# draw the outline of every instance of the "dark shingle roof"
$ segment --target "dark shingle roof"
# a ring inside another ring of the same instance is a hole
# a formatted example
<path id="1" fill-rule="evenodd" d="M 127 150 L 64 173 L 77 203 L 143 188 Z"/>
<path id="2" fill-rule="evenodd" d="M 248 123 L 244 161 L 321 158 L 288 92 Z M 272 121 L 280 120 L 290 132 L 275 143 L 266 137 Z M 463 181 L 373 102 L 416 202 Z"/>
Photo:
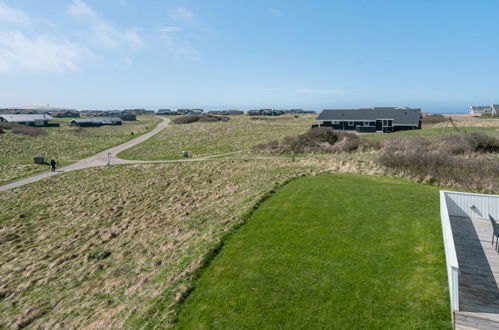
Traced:
<path id="1" fill-rule="evenodd" d="M 421 109 L 403 108 L 363 108 L 361 109 L 345 109 L 323 110 L 317 118 L 320 121 L 330 121 L 334 120 L 339 121 L 344 120 L 348 120 L 352 121 L 359 120 L 393 119 L 393 124 L 398 125 L 418 125 L 421 114 Z"/>

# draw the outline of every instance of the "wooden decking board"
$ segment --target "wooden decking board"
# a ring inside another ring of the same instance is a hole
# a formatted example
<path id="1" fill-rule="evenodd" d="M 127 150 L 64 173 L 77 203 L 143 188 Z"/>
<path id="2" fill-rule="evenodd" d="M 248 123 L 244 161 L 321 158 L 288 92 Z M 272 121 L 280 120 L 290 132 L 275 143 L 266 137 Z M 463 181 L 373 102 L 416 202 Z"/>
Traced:
<path id="1" fill-rule="evenodd" d="M 490 222 L 484 220 L 456 217 L 450 217 L 460 272 L 459 279 L 459 291 L 460 311 L 455 313 L 455 321 L 456 329 L 499 329 L 499 254 L 491 243 L 492 229 Z"/>

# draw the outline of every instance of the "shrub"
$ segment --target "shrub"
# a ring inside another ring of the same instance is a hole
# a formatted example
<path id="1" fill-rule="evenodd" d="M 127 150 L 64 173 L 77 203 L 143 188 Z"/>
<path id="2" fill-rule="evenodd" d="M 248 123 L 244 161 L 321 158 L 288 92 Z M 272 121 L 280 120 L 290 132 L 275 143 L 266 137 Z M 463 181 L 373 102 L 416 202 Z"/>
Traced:
<path id="1" fill-rule="evenodd" d="M 438 123 L 447 122 L 448 120 L 448 118 L 440 114 L 427 114 L 423 116 L 422 123 L 425 124 L 434 124 Z"/>
<path id="2" fill-rule="evenodd" d="M 172 120 L 173 123 L 178 124 L 188 124 L 196 122 L 212 122 L 225 121 L 229 120 L 229 117 L 222 116 L 204 115 L 186 115 L 188 116 L 179 117 Z"/>
<path id="3" fill-rule="evenodd" d="M 335 131 L 331 128 L 325 127 L 317 127 L 311 129 L 305 133 L 294 137 L 285 137 L 282 142 L 273 141 L 269 143 L 255 146 L 253 150 L 258 152 L 289 153 L 293 152 L 298 153 L 321 153 L 344 152 L 348 152 L 356 150 L 360 146 L 361 142 L 357 134 L 339 131 Z"/>
<path id="4" fill-rule="evenodd" d="M 488 152 L 499 152 L 499 138 L 494 136 L 487 135 L 479 132 L 473 132 L 468 135 L 476 142 L 475 149 L 475 150 L 479 151 Z"/>
<path id="5" fill-rule="evenodd" d="M 402 175 L 408 175 L 424 182 L 435 182 L 446 185 L 456 185 L 470 189 L 494 192 L 499 189 L 499 162 L 483 154 L 483 152 L 498 152 L 498 138 L 480 133 L 472 133 L 465 135 L 456 134 L 436 137 L 416 137 L 388 139 L 382 143 L 380 155 L 377 160 L 383 166 L 400 171 Z"/>
<path id="6" fill-rule="evenodd" d="M 11 129 L 12 133 L 28 135 L 33 136 L 44 135 L 48 133 L 44 130 L 38 127 L 28 126 L 19 124 L 3 122 L 0 122 L 0 129 Z"/>

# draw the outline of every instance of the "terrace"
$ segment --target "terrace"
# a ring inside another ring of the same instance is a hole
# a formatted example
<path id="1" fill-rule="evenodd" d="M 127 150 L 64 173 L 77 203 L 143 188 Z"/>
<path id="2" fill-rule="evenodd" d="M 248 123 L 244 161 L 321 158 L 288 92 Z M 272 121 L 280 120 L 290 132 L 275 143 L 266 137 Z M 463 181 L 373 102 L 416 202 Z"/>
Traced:
<path id="1" fill-rule="evenodd" d="M 467 329 L 471 328 L 486 329 L 499 329 L 499 254 L 491 243 L 492 233 L 492 228 L 489 218 L 489 214 L 497 219 L 499 215 L 499 196 L 440 191 L 441 217 L 444 239 L 452 313 L 455 329 Z"/>

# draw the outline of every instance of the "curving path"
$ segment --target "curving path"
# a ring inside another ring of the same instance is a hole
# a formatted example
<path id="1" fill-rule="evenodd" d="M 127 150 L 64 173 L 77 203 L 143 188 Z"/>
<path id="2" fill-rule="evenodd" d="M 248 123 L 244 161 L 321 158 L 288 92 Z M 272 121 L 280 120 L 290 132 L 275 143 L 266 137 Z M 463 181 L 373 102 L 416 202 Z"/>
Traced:
<path id="1" fill-rule="evenodd" d="M 84 159 L 78 161 L 70 165 L 60 168 L 55 172 L 44 172 L 24 179 L 0 186 L 0 192 L 9 190 L 27 184 L 32 183 L 51 176 L 66 172 L 93 167 L 107 165 L 109 156 L 110 164 L 127 164 L 148 163 L 179 162 L 200 161 L 209 159 L 207 158 L 199 158 L 176 160 L 154 161 L 144 161 L 126 160 L 118 158 L 117 155 L 120 152 L 130 148 L 144 141 L 157 134 L 169 124 L 169 119 L 161 117 L 162 121 L 152 130 L 138 137 L 128 141 L 120 145 L 111 148 Z"/>

